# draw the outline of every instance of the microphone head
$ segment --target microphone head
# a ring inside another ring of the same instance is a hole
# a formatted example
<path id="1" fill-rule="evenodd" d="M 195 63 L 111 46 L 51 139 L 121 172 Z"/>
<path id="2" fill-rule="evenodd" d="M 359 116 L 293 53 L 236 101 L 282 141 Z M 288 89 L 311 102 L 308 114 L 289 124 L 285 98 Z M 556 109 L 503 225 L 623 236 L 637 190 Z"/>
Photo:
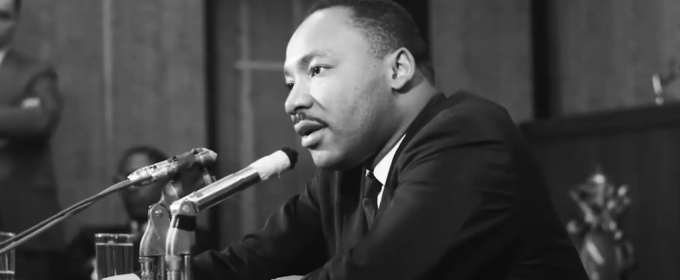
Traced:
<path id="1" fill-rule="evenodd" d="M 260 176 L 260 180 L 266 180 L 274 175 L 278 175 L 289 170 L 293 169 L 297 161 L 297 152 L 289 148 L 284 148 L 281 150 L 277 151 L 270 155 L 262 158 L 251 164 L 250 167 L 255 169 Z"/>
<path id="2" fill-rule="evenodd" d="M 291 164 L 290 170 L 294 169 L 295 166 L 297 162 L 298 157 L 298 153 L 294 150 L 290 148 L 285 147 L 280 150 L 283 152 L 287 155 Z"/>
<path id="3" fill-rule="evenodd" d="M 217 154 L 209 149 L 203 148 L 196 148 L 189 151 L 172 157 L 166 160 L 144 167 L 140 168 L 129 175 L 128 178 L 136 187 L 148 185 L 161 179 L 172 178 L 178 173 L 191 169 L 196 163 L 206 167 L 210 166 L 216 162 L 217 158 Z"/>

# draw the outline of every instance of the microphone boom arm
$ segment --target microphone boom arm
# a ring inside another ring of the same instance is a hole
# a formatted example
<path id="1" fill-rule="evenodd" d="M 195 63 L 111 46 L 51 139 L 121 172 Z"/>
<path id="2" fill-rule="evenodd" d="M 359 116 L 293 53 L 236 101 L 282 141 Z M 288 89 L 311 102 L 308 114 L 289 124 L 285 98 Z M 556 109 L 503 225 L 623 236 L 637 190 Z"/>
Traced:
<path id="1" fill-rule="evenodd" d="M 169 209 L 172 216 L 167 235 L 165 246 L 166 252 L 165 261 L 167 280 L 193 280 L 191 261 L 195 239 L 195 222 L 197 214 L 216 205 L 233 195 L 274 175 L 280 176 L 281 173 L 294 168 L 297 161 L 297 152 L 288 148 L 284 148 L 255 162 L 246 168 L 221 179 L 172 203 Z"/>
<path id="2" fill-rule="evenodd" d="M 140 243 L 140 248 L 141 280 L 166 280 L 166 263 L 164 260 L 166 253 L 166 240 L 170 228 L 172 215 L 169 209 L 172 204 L 177 201 L 186 194 L 185 189 L 181 180 L 171 180 L 170 184 L 171 186 L 170 192 L 164 189 L 161 200 L 151 206 L 148 212 L 148 224 Z M 207 168 L 203 167 L 201 171 L 201 176 L 205 185 L 211 185 L 214 181 L 214 177 L 210 175 Z M 197 222 L 193 218 L 193 228 Z"/>
<path id="3" fill-rule="evenodd" d="M 172 158 L 166 161 L 142 168 L 132 173 L 130 177 L 143 184 L 151 183 L 163 178 L 170 178 L 170 188 L 164 188 L 159 202 L 150 206 L 148 212 L 148 223 L 140 242 L 139 255 L 139 260 L 141 267 L 141 280 L 166 280 L 166 264 L 164 260 L 166 240 L 172 217 L 169 210 L 172 203 L 179 200 L 194 189 L 196 182 L 189 172 L 196 167 L 200 168 L 200 176 L 204 186 L 211 184 L 216 180 L 209 172 L 206 166 L 215 161 L 216 155 L 212 151 L 202 148 L 198 148 Z"/>

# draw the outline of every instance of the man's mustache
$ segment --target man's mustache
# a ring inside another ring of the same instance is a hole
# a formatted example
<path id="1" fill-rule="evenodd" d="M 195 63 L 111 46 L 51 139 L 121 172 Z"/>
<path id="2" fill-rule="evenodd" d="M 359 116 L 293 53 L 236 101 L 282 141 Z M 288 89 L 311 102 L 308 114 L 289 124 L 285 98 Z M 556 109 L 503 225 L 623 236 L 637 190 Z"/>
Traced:
<path id="1" fill-rule="evenodd" d="M 291 117 L 293 124 L 294 125 L 295 125 L 304 120 L 316 122 L 325 126 L 327 126 L 327 124 L 321 120 L 315 117 L 308 115 L 304 113 L 297 113 Z"/>

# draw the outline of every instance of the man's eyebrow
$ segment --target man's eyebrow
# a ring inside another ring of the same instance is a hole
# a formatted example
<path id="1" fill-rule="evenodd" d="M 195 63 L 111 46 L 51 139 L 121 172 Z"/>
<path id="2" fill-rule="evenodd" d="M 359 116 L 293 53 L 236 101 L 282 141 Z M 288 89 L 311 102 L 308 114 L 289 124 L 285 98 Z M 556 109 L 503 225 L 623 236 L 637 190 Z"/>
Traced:
<path id="1" fill-rule="evenodd" d="M 329 50 L 315 50 L 313 51 L 308 53 L 303 56 L 298 60 L 296 64 L 297 68 L 304 69 L 309 65 L 314 58 L 321 57 L 330 57 L 334 56 L 334 52 L 333 52 Z M 284 75 L 289 75 L 288 68 L 284 67 Z"/>
<path id="2" fill-rule="evenodd" d="M 307 66 L 314 58 L 321 57 L 328 57 L 332 56 L 332 52 L 324 50 L 317 50 L 309 53 L 304 56 L 299 60 L 298 65 L 301 66 Z"/>

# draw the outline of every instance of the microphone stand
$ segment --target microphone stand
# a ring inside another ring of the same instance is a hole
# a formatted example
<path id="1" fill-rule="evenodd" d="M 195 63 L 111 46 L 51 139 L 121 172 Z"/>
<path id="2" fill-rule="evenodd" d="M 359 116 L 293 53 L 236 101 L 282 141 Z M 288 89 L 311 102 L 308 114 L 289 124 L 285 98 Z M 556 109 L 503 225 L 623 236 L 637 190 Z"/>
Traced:
<path id="1" fill-rule="evenodd" d="M 167 266 L 167 280 L 193 280 L 191 263 L 192 249 L 196 243 L 195 236 L 197 211 L 183 202 L 182 208 L 187 208 L 179 214 L 172 215 L 171 226 L 168 232 L 165 246 L 167 250 L 165 257 L 165 261 Z"/>
<path id="2" fill-rule="evenodd" d="M 257 161 L 245 168 L 208 185 L 201 189 L 173 202 L 169 208 L 172 218 L 167 233 L 165 246 L 166 250 L 165 259 L 167 271 L 167 280 L 193 280 L 193 275 L 191 263 L 191 255 L 195 242 L 196 218 L 198 213 L 218 204 L 233 195 L 259 182 L 294 168 L 297 158 L 297 153 L 293 150 L 285 148 Z"/>
<path id="3" fill-rule="evenodd" d="M 202 211 L 220 203 L 232 195 L 244 189 L 248 186 L 261 181 L 260 176 L 255 168 L 249 167 L 238 172 L 221 179 L 214 183 L 201 189 L 201 194 L 194 193 L 171 204 L 170 211 L 172 218 L 166 240 L 166 251 L 165 259 L 166 263 L 168 280 L 193 280 L 191 262 L 191 250 L 195 243 L 195 223 L 197 215 Z"/>
<path id="4" fill-rule="evenodd" d="M 175 177 L 170 181 L 171 189 L 164 189 L 161 200 L 157 203 L 150 206 L 148 213 L 148 224 L 140 243 L 139 260 L 141 267 L 141 280 L 156 280 L 179 279 L 174 277 L 166 277 L 172 274 L 165 275 L 169 269 L 166 265 L 166 239 L 169 234 L 171 222 L 174 226 L 174 216 L 171 221 L 170 205 L 193 190 L 184 186 L 188 183 Z M 194 220 L 188 220 L 182 224 L 194 229 L 184 237 L 192 241 L 191 245 L 195 244 L 195 236 L 196 220 L 194 216 Z M 201 174 L 202 182 L 207 186 L 215 181 L 214 177 L 208 172 L 207 168 L 201 167 Z M 181 251 L 187 256 L 186 260 L 190 261 L 192 245 Z"/>

